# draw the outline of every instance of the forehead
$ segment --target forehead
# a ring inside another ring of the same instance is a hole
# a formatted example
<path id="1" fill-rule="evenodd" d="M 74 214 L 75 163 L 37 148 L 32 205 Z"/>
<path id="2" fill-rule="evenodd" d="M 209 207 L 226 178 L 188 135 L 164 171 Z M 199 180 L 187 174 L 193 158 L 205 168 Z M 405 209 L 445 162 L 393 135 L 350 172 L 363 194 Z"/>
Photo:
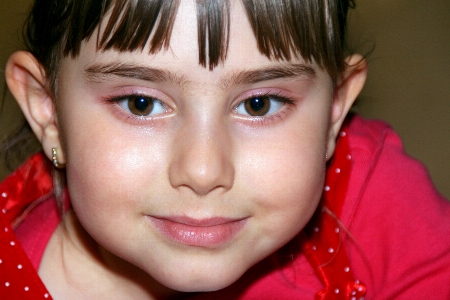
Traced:
<path id="1" fill-rule="evenodd" d="M 241 1 L 230 1 L 229 32 L 228 45 L 226 51 L 226 56 L 223 64 L 234 64 L 241 63 L 251 65 L 255 59 L 260 63 L 263 55 L 265 61 L 269 62 L 268 58 L 260 53 L 255 36 L 252 29 Z M 195 1 L 181 1 L 174 24 L 170 42 L 170 46 L 167 52 L 172 52 L 173 55 L 179 58 L 183 57 L 190 60 L 199 60 L 201 49 L 198 40 L 199 33 L 198 16 Z M 214 51 L 207 44 L 206 51 Z M 208 59 L 209 53 L 205 53 Z"/>
<path id="2" fill-rule="evenodd" d="M 169 46 L 167 49 L 163 48 L 159 51 L 153 54 L 149 54 L 150 42 L 149 40 L 144 49 L 131 51 L 118 51 L 114 49 L 102 50 L 97 50 L 96 39 L 89 39 L 83 43 L 79 59 L 87 66 L 99 61 L 110 62 L 138 63 L 150 64 L 157 68 L 165 68 L 170 67 L 174 69 L 178 69 L 182 67 L 186 70 L 186 66 L 197 67 L 199 58 L 198 29 L 198 18 L 197 9 L 195 1 L 180 1 L 174 23 Z M 216 67 L 220 69 L 227 66 L 243 68 L 259 68 L 270 67 L 276 64 L 305 63 L 305 60 L 301 57 L 287 61 L 280 60 L 278 61 L 270 59 L 259 51 L 256 38 L 241 1 L 236 0 L 230 2 L 229 36 L 227 54 L 226 59 Z M 102 34 L 111 16 L 107 15 L 100 26 L 100 37 Z"/>

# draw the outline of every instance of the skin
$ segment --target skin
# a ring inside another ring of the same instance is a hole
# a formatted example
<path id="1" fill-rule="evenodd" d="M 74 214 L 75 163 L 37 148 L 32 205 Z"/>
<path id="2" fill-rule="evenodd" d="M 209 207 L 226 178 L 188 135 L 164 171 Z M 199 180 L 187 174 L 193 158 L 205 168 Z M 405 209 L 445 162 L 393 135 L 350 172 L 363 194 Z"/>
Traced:
<path id="1" fill-rule="evenodd" d="M 351 65 L 334 88 L 329 75 L 313 63 L 308 65 L 302 60 L 288 61 L 271 61 L 257 50 L 255 39 L 240 2 L 233 2 L 231 10 L 230 46 L 226 61 L 211 71 L 199 65 L 194 1 L 182 1 L 174 27 L 169 50 L 149 56 L 148 51 L 125 53 L 96 51 L 94 38 L 83 44 L 78 58 L 63 58 L 58 76 L 57 109 L 53 109 L 54 102 L 46 88 L 45 76 L 38 62 L 27 52 L 18 52 L 10 58 L 6 70 L 7 82 L 31 126 L 43 145 L 44 152 L 51 158 L 51 147 L 58 147 L 58 161 L 66 166 L 68 185 L 73 210 L 64 216 L 65 225 L 58 228 L 47 247 L 39 273 L 55 298 L 91 299 L 109 294 L 108 299 L 148 299 L 169 297 L 181 292 L 217 290 L 230 285 L 252 266 L 278 249 L 299 233 L 316 209 L 323 189 L 326 158 L 332 156 L 336 137 L 344 118 L 363 85 L 366 75 L 366 66 L 357 55 L 347 59 Z M 197 219 L 223 217 L 243 220 L 243 227 L 225 243 L 205 247 L 182 244 L 167 237 L 150 220 L 150 216 L 187 216 Z M 158 81 L 141 78 L 101 74 L 91 71 L 100 65 L 110 65 L 117 62 L 162 70 L 175 76 Z M 241 102 L 247 99 L 264 94 L 281 95 L 292 100 L 264 117 L 248 116 Z M 237 74 L 271 68 L 286 68 L 294 65 L 305 65 L 314 71 L 287 78 L 276 78 L 255 82 L 236 82 Z M 164 105 L 159 112 L 143 117 L 136 116 L 127 110 L 127 102 L 114 102 L 110 99 L 137 93 L 159 99 Z"/>

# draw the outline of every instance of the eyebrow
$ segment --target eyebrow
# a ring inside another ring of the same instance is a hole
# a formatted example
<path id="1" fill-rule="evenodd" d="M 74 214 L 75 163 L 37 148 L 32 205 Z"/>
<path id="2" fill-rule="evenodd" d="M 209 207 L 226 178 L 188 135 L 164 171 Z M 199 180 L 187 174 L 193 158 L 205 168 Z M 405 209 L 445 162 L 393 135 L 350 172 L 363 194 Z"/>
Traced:
<path id="1" fill-rule="evenodd" d="M 112 77 L 121 77 L 141 80 L 158 83 L 159 82 L 170 82 L 182 86 L 190 82 L 183 76 L 167 70 L 126 63 L 111 63 L 103 64 L 97 63 L 89 67 L 84 70 L 84 75 L 89 81 L 100 82 L 106 81 Z M 233 85 L 240 85 L 253 84 L 265 81 L 280 79 L 312 79 L 316 77 L 316 72 L 314 68 L 304 64 L 283 64 L 283 65 L 251 70 L 244 70 L 232 73 L 232 74 L 221 79 L 220 83 L 221 87 L 225 89 Z"/>
<path id="2" fill-rule="evenodd" d="M 180 84 L 186 81 L 183 77 L 169 71 L 165 70 L 132 64 L 124 63 L 109 63 L 105 64 L 94 64 L 84 70 L 84 75 L 89 81 L 100 82 L 105 81 L 113 76 L 142 80 L 152 82 L 170 82 Z"/>
<path id="3" fill-rule="evenodd" d="M 310 66 L 303 64 L 284 64 L 284 65 L 265 68 L 261 69 L 240 71 L 234 74 L 228 78 L 222 79 L 222 84 L 225 88 L 231 85 L 238 85 L 253 84 L 265 81 L 273 80 L 278 79 L 312 79 L 316 77 L 316 72 L 314 68 Z"/>

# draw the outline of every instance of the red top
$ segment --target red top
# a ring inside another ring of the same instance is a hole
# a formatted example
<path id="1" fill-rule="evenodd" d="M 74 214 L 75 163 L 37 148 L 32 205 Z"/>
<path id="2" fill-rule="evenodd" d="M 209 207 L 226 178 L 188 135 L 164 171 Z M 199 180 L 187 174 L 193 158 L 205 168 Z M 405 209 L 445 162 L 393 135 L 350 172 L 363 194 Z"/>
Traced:
<path id="1" fill-rule="evenodd" d="M 52 178 L 50 175 L 50 168 L 43 154 L 38 154 L 30 158 L 27 162 L 8 177 L 0 186 L 0 293 L 3 299 L 51 299 L 51 298 L 24 250 L 21 246 L 12 228 L 17 226 L 32 210 L 35 204 L 41 203 L 47 199 L 52 197 Z M 41 257 L 44 249 L 39 249 Z M 51 234 L 46 234 L 49 238 Z"/>
<path id="2" fill-rule="evenodd" d="M 399 138 L 386 124 L 379 122 L 367 122 L 355 116 L 342 131 L 333 160 L 329 166 L 321 205 L 306 229 L 284 247 L 252 268 L 234 284 L 218 292 L 188 295 L 192 299 L 313 299 L 350 299 L 359 299 L 364 296 L 367 287 L 366 299 L 450 299 L 450 203 L 436 192 L 423 166 L 404 154 Z M 0 295 L 6 299 L 51 299 L 36 272 L 49 239 L 60 220 L 52 194 L 52 182 L 47 160 L 41 153 L 34 156 L 0 185 Z M 15 232 L 11 230 L 11 224 L 16 227 Z M 30 210 L 30 203 L 37 207 Z"/>

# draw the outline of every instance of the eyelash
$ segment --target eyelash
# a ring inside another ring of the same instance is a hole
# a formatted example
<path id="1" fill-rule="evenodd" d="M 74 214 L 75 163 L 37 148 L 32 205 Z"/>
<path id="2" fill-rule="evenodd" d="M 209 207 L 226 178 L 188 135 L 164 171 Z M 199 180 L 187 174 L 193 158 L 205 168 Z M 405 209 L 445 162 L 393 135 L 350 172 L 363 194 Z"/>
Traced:
<path id="1" fill-rule="evenodd" d="M 271 114 L 262 116 L 252 116 L 250 115 L 246 116 L 239 114 L 240 118 L 246 119 L 255 124 L 260 126 L 269 125 L 277 119 L 282 118 L 287 112 L 291 108 L 296 107 L 296 100 L 290 96 L 284 95 L 280 92 L 274 93 L 269 91 L 269 92 L 258 94 L 253 95 L 241 101 L 233 107 L 233 111 L 237 111 L 238 106 L 245 104 L 246 101 L 251 100 L 257 98 L 266 97 L 271 99 L 283 105 L 275 112 Z"/>
<path id="2" fill-rule="evenodd" d="M 125 95 L 108 97 L 104 99 L 105 102 L 120 106 L 121 110 L 121 113 L 125 116 L 127 120 L 138 122 L 147 122 L 153 120 L 166 112 L 172 111 L 171 110 L 168 105 L 167 105 L 162 101 L 155 97 L 150 96 L 140 93 L 133 93 Z M 132 98 L 144 98 L 152 102 L 152 108 L 148 115 L 138 115 L 131 112 L 130 108 L 125 108 L 119 103 L 123 101 L 127 102 L 126 101 Z M 153 110 L 153 106 L 155 103 L 159 103 L 165 111 L 161 113 L 156 113 L 155 116 L 150 116 L 150 114 Z"/>
<path id="3" fill-rule="evenodd" d="M 239 118 L 247 120 L 253 124 L 261 126 L 268 125 L 276 121 L 274 120 L 282 117 L 287 113 L 286 105 L 288 109 L 296 106 L 296 100 L 279 92 L 276 93 L 270 92 L 255 94 L 241 101 L 233 107 L 233 111 L 236 112 L 239 106 L 245 104 L 245 102 L 253 99 L 267 97 L 272 101 L 276 101 L 282 105 L 277 111 L 269 115 L 257 116 L 238 114 Z M 172 110 L 162 101 L 155 97 L 153 97 L 140 93 L 132 93 L 124 95 L 107 97 L 103 101 L 120 106 L 122 115 L 128 120 L 139 123 L 152 121 L 165 113 L 158 113 L 154 116 L 144 115 L 137 115 L 132 113 L 129 108 L 127 109 L 120 105 L 120 101 L 127 101 L 127 99 L 135 97 L 140 97 L 148 99 L 158 102 L 162 105 L 166 113 Z"/>

